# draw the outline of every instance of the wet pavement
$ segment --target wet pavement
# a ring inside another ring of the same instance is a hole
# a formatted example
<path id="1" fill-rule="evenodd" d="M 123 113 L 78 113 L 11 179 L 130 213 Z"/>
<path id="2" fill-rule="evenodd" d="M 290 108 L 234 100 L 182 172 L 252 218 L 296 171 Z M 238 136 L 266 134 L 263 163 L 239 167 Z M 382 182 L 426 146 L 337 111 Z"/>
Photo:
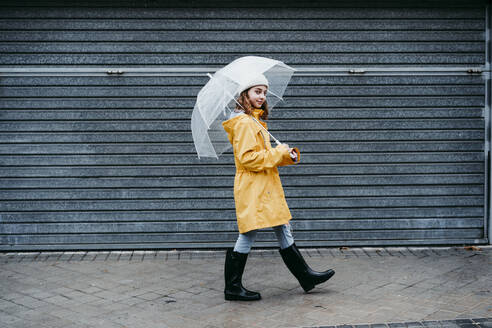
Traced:
<path id="1" fill-rule="evenodd" d="M 480 246 L 467 249 L 463 247 L 333 248 L 300 249 L 313 269 L 321 270 L 332 268 L 337 272 L 333 278 L 308 293 L 304 292 L 285 266 L 277 250 L 253 250 L 249 257 L 243 278 L 243 284 L 249 289 L 261 292 L 262 300 L 255 302 L 226 302 L 223 297 L 223 268 L 225 251 L 148 251 L 0 253 L 0 327 L 77 327 L 210 327 L 323 327 L 344 325 L 343 328 L 399 328 L 432 327 L 492 328 L 492 246 Z"/>

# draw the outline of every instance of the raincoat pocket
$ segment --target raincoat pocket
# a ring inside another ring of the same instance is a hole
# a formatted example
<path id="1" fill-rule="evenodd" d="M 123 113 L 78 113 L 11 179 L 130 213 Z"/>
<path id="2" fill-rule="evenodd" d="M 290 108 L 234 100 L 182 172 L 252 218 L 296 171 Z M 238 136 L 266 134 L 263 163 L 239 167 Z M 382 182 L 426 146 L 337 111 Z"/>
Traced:
<path id="1" fill-rule="evenodd" d="M 259 212 L 273 213 L 277 211 L 280 204 L 283 204 L 284 196 L 283 190 L 277 186 L 280 184 L 280 179 L 276 176 L 265 170 L 264 175 L 265 173 L 264 187 L 262 192 L 258 196 L 258 201 L 257 208 Z"/>
<path id="2" fill-rule="evenodd" d="M 261 212 L 266 209 L 270 207 L 271 207 L 272 201 L 273 201 L 272 192 L 271 190 L 265 190 L 260 196 L 257 204 L 257 208 L 258 212 Z"/>

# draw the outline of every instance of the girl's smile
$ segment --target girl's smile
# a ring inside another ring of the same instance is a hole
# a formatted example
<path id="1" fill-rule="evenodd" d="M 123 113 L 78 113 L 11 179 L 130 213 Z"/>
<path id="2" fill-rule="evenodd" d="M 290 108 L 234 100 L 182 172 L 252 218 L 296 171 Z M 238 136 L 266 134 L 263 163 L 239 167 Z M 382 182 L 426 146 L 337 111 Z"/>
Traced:
<path id="1" fill-rule="evenodd" d="M 248 97 L 250 102 L 253 107 L 257 108 L 261 108 L 262 104 L 264 103 L 266 99 L 267 87 L 263 85 L 259 85 L 252 87 L 248 92 Z"/>

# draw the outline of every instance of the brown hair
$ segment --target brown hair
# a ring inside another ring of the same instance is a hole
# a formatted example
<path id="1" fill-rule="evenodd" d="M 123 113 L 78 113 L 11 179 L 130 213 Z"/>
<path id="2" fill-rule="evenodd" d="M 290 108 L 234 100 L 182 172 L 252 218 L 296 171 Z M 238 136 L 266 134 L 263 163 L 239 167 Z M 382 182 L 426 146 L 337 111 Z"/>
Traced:
<path id="1" fill-rule="evenodd" d="M 253 110 L 253 108 L 248 98 L 248 92 L 251 88 L 248 89 L 243 91 L 242 91 L 237 100 L 238 104 L 236 102 L 236 109 L 241 110 L 243 110 L 246 114 L 250 115 Z M 265 100 L 266 101 L 262 104 L 261 108 L 264 112 L 260 118 L 263 120 L 268 120 L 268 115 L 269 113 L 267 101 Z"/>

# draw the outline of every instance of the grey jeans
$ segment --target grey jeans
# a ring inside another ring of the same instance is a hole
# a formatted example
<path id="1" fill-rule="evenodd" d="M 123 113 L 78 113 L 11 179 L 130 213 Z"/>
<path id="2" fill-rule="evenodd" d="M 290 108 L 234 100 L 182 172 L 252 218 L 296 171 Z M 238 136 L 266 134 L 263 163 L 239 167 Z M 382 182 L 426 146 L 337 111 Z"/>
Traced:
<path id="1" fill-rule="evenodd" d="M 252 230 L 245 233 L 239 235 L 234 248 L 234 251 L 241 253 L 249 253 L 254 242 L 256 238 L 258 230 Z M 292 236 L 290 224 L 287 223 L 283 225 L 275 226 L 273 228 L 281 249 L 287 248 L 293 244 L 294 240 Z"/>

